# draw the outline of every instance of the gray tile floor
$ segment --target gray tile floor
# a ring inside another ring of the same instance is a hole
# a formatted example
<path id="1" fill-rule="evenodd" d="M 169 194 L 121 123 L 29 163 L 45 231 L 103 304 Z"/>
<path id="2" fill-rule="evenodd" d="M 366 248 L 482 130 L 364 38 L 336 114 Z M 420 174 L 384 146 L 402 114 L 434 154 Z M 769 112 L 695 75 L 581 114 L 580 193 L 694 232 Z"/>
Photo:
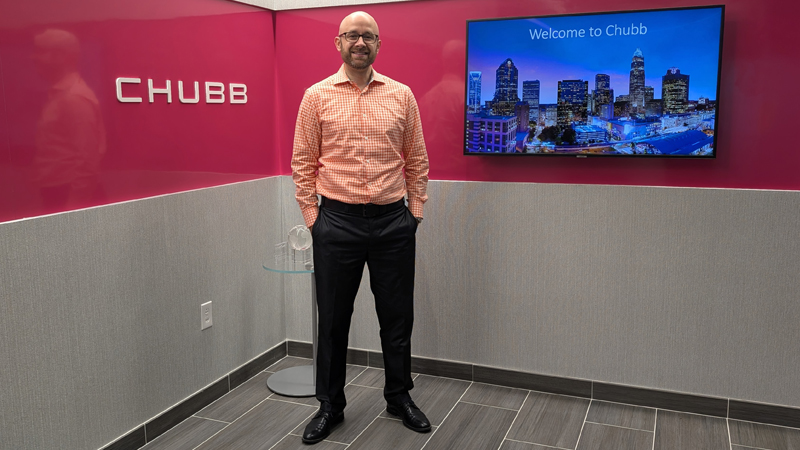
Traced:
<path id="1" fill-rule="evenodd" d="M 312 398 L 300 399 L 283 397 L 270 392 L 265 381 L 274 372 L 285 368 L 312 363 L 306 358 L 286 357 L 277 363 L 147 445 L 145 450 L 184 449 L 286 450 L 299 449 L 330 450 L 380 449 L 403 450 L 477 449 L 506 450 L 595 450 L 599 449 L 622 450 L 785 450 L 800 449 L 800 430 L 796 429 L 563 396 L 423 375 L 415 375 L 415 387 L 411 396 L 432 421 L 433 431 L 427 434 L 419 434 L 405 428 L 400 421 L 386 413 L 382 394 L 383 370 L 349 365 L 346 390 L 348 401 L 344 423 L 335 430 L 328 439 L 312 447 L 302 444 L 300 436 L 306 423 L 317 410 L 317 401 Z"/>

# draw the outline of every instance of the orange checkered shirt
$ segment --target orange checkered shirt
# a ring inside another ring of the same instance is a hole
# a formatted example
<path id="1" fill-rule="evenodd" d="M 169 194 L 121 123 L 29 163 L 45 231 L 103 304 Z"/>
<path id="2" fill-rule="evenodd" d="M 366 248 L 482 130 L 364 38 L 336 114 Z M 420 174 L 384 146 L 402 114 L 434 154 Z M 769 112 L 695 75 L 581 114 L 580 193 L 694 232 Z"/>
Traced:
<path id="1" fill-rule="evenodd" d="M 300 106 L 296 124 L 291 165 L 296 186 L 296 196 L 307 226 L 312 226 L 318 215 L 317 193 L 328 198 L 351 204 L 388 204 L 399 200 L 407 194 L 410 212 L 417 217 L 422 217 L 427 187 L 429 166 L 418 107 L 412 92 L 408 87 L 374 71 L 369 84 L 363 91 L 349 80 L 342 66 L 337 73 L 307 89 Z"/>

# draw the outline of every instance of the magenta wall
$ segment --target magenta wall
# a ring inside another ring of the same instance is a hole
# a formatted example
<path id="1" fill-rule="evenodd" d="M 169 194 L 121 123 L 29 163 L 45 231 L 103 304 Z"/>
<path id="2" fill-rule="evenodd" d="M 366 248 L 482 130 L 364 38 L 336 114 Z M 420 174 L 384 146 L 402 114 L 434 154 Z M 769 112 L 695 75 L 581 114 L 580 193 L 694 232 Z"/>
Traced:
<path id="1" fill-rule="evenodd" d="M 222 0 L 154 0 L 82 1 L 35 0 L 24 2 L 4 2 L 0 9 L 0 191 L 0 222 L 14 219 L 280 174 L 279 156 L 275 153 L 273 12 Z M 67 63 L 57 54 L 72 47 L 60 36 L 35 45 L 35 37 L 49 29 L 65 30 L 77 37 L 80 54 L 76 70 L 86 87 L 72 88 L 68 97 L 53 87 Z M 178 98 L 178 80 L 184 80 L 187 98 L 194 97 L 193 81 L 199 81 L 201 92 L 206 81 L 225 83 L 226 96 L 224 104 L 206 104 L 203 91 L 198 104 L 182 104 Z M 141 85 L 124 85 L 123 95 L 143 97 L 143 103 L 121 103 L 116 99 L 116 77 L 141 77 Z M 172 104 L 167 104 L 166 95 L 155 95 L 154 104 L 148 101 L 147 78 L 152 78 L 157 89 L 172 80 Z M 247 85 L 247 104 L 231 104 L 228 83 L 239 83 Z M 55 44 L 57 56 L 47 55 Z"/>
<path id="2" fill-rule="evenodd" d="M 438 0 L 361 6 L 375 17 L 380 27 L 382 47 L 374 68 L 410 86 L 418 99 L 431 161 L 431 179 L 446 180 L 500 181 L 775 189 L 800 189 L 800 147 L 791 139 L 800 92 L 796 76 L 800 71 L 800 39 L 794 21 L 800 11 L 800 4 L 778 0 L 729 0 L 726 5 L 720 101 L 718 158 L 714 160 L 648 160 L 462 156 L 466 19 L 545 15 L 690 6 L 715 3 L 677 0 L 632 1 L 556 0 L 538 1 L 502 0 Z M 294 121 L 304 89 L 337 70 L 341 62 L 332 42 L 342 18 L 357 7 L 331 8 L 277 12 L 276 64 L 280 86 L 278 112 L 283 172 L 288 174 Z M 692 45 L 691 36 L 685 36 L 675 45 Z"/>
<path id="3" fill-rule="evenodd" d="M 26 2 L 2 2 L 0 15 L 0 222 L 13 219 L 288 173 L 296 111 L 305 88 L 336 71 L 341 62 L 332 42 L 342 18 L 357 7 L 342 7 L 273 12 L 222 0 L 139 0 L 62 2 L 58 0 L 34 0 Z M 667 160 L 464 157 L 461 150 L 464 90 L 465 21 L 469 19 L 641 9 L 641 2 L 622 0 L 601 4 L 588 0 L 521 1 L 517 0 L 433 0 L 362 6 L 379 21 L 383 46 L 375 67 L 379 71 L 412 87 L 420 105 L 431 161 L 431 179 L 774 189 L 800 190 L 800 153 L 791 136 L 800 88 L 794 79 L 800 68 L 800 39 L 792 27 L 800 5 L 776 0 L 733 0 L 727 3 L 720 101 L 718 158 L 714 160 Z M 54 137 L 43 122 L 70 131 L 88 112 L 53 112 L 51 84 L 38 61 L 34 37 L 49 29 L 68 30 L 77 37 L 81 49 L 77 71 L 95 100 L 103 126 L 83 130 L 78 137 L 63 133 Z M 177 98 L 177 80 L 247 84 L 247 104 L 222 104 L 181 104 Z M 144 103 L 118 103 L 114 80 L 120 76 L 142 78 L 140 86 L 125 85 L 124 94 L 144 97 Z M 163 94 L 147 102 L 147 78 L 160 88 L 168 78 L 173 82 L 173 104 L 167 104 Z M 659 0 L 647 3 L 646 8 L 693 6 L 693 1 Z M 105 141 L 104 152 L 92 151 L 93 145 L 73 145 L 87 138 Z M 691 37 L 685 37 L 681 45 L 691 45 Z"/>

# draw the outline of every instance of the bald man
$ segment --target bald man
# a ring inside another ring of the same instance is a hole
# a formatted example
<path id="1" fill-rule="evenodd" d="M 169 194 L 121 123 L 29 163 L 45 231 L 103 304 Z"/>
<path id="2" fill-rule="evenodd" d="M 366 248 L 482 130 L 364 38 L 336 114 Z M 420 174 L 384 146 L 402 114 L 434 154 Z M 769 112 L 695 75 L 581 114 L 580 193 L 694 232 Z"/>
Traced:
<path id="1" fill-rule="evenodd" d="M 384 395 L 389 413 L 402 418 L 404 426 L 418 432 L 430 432 L 430 422 L 411 399 L 411 345 L 415 260 L 415 234 L 423 216 L 423 205 L 427 199 L 428 159 L 416 100 L 408 87 L 376 72 L 372 67 L 381 46 L 378 25 L 366 12 L 354 12 L 344 19 L 333 42 L 344 61 L 338 72 L 308 89 L 300 105 L 295 132 L 292 163 L 297 199 L 306 223 L 312 233 L 319 319 L 318 328 L 316 396 L 320 403 L 319 411 L 306 427 L 302 439 L 307 445 L 323 441 L 344 420 L 346 360 L 350 324 L 354 303 L 365 265 L 369 268 L 370 282 L 378 318 L 385 371 Z"/>

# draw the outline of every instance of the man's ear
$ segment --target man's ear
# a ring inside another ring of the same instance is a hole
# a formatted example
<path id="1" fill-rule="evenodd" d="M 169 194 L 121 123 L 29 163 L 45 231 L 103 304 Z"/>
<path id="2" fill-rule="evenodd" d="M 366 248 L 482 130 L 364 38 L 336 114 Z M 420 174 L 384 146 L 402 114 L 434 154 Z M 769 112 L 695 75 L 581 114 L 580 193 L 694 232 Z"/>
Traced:
<path id="1" fill-rule="evenodd" d="M 334 39 L 334 44 L 338 51 L 341 51 L 341 38 L 338 36 L 337 35 Z"/>

